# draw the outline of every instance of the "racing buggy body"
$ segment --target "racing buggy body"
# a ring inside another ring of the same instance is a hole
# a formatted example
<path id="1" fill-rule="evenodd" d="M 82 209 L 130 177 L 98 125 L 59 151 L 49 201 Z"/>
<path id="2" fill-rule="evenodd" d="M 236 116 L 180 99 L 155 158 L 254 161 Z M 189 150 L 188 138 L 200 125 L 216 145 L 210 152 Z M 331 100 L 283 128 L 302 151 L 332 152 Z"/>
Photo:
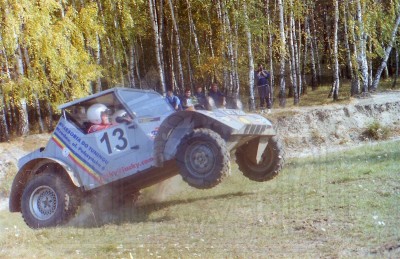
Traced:
<path id="1" fill-rule="evenodd" d="M 21 158 L 18 163 L 19 170 L 13 182 L 9 204 L 10 212 L 21 212 L 26 223 L 33 228 L 48 227 L 62 225 L 74 216 L 83 198 L 91 194 L 111 190 L 107 195 L 115 200 L 132 199 L 140 190 L 178 174 L 190 185 L 196 188 L 205 189 L 215 186 L 230 172 L 230 156 L 234 155 L 240 169 L 247 178 L 256 181 L 267 181 L 277 175 L 283 164 L 283 151 L 270 121 L 258 114 L 247 114 L 241 110 L 225 109 L 181 111 L 176 112 L 166 101 L 164 97 L 152 90 L 141 90 L 116 87 L 60 106 L 62 115 L 47 145 Z M 110 124 L 100 130 L 92 131 L 93 124 L 98 123 L 94 114 L 100 110 L 102 117 L 106 112 L 110 117 Z"/>

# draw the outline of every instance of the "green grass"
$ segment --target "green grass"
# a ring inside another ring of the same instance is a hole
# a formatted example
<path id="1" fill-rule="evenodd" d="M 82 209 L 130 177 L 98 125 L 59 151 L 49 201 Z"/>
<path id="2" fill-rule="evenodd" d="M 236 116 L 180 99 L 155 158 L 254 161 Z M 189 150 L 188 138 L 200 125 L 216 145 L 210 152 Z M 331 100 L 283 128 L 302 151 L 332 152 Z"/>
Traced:
<path id="1" fill-rule="evenodd" d="M 387 256 L 398 257 L 400 242 L 400 170 L 398 164 L 400 153 L 400 141 L 373 146 L 369 145 L 349 151 L 315 157 L 290 159 L 281 174 L 271 181 L 263 183 L 252 182 L 243 177 L 233 164 L 233 175 L 215 188 L 205 191 L 193 189 L 181 183 L 173 187 L 178 190 L 162 202 L 147 202 L 133 209 L 123 209 L 115 212 L 109 221 L 89 213 L 79 222 L 72 226 L 31 231 L 24 223 L 20 215 L 0 211 L 0 258 L 11 258 L 39 257 L 48 258 L 253 258 L 288 257 L 358 257 L 373 256 L 378 258 Z"/>

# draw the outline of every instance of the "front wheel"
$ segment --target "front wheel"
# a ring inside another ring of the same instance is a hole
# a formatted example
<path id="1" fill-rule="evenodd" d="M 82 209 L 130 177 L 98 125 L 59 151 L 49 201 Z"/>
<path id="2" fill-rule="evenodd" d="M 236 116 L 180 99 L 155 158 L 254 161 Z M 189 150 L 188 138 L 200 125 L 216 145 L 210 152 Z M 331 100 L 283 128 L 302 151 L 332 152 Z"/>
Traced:
<path id="1" fill-rule="evenodd" d="M 79 205 L 79 196 L 75 187 L 65 179 L 58 175 L 47 173 L 36 175 L 32 180 L 31 179 L 28 183 L 22 194 L 21 203 L 21 209 L 22 215 L 27 225 L 32 228 L 37 228 L 52 227 L 65 224 L 70 219 L 74 216 Z"/>
<path id="2" fill-rule="evenodd" d="M 282 145 L 277 137 L 271 137 L 268 141 L 268 143 L 261 157 L 261 161 L 259 163 L 255 163 L 253 159 L 248 156 L 253 153 L 248 150 L 254 147 L 252 146 L 259 144 L 252 141 L 238 148 L 236 152 L 236 161 L 238 165 L 239 169 L 243 174 L 245 176 L 251 180 L 261 182 L 270 180 L 276 176 L 283 167 L 284 159 L 284 151 Z"/>
<path id="3" fill-rule="evenodd" d="M 225 142 L 219 134 L 209 129 L 196 129 L 192 132 L 183 138 L 177 149 L 177 161 L 182 177 L 190 186 L 201 189 L 206 189 L 211 188 L 219 184 L 226 175 L 229 174 L 230 166 L 230 157 Z"/>

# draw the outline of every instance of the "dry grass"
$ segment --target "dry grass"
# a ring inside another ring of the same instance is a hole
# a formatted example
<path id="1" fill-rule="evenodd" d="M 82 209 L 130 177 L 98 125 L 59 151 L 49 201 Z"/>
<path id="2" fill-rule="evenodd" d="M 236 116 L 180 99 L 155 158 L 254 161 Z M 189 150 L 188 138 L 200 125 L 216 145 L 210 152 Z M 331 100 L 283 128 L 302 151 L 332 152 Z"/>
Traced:
<path id="1" fill-rule="evenodd" d="M 197 190 L 175 181 L 169 197 L 161 202 L 144 201 L 135 209 L 123 209 L 107 215 L 94 216 L 89 213 L 77 224 L 67 227 L 31 231 L 24 223 L 19 214 L 11 214 L 5 211 L 0 211 L 0 258 L 40 257 L 45 258 L 217 258 L 330 257 L 400 257 L 400 228 L 398 224 L 400 217 L 400 180 L 398 164 L 400 153 L 400 142 L 394 142 L 383 145 L 369 146 L 345 152 L 323 156 L 289 160 L 283 172 L 274 180 L 263 183 L 252 182 L 243 177 L 233 164 L 233 175 L 217 187 L 206 191 Z"/>

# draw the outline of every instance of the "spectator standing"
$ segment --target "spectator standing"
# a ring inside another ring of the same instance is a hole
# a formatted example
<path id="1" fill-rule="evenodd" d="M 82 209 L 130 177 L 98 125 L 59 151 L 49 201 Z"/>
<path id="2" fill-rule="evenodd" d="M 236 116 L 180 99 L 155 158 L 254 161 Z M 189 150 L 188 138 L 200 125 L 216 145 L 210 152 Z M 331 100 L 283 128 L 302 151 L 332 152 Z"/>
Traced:
<path id="1" fill-rule="evenodd" d="M 215 104 L 217 107 L 218 108 L 225 107 L 226 103 L 226 100 L 224 95 L 218 88 L 218 87 L 217 83 L 213 83 L 211 86 L 211 88 L 208 95 L 213 99 Z"/>
<path id="2" fill-rule="evenodd" d="M 182 109 L 181 103 L 178 97 L 174 95 L 173 91 L 168 89 L 166 98 L 167 102 L 174 108 L 175 111 L 183 110 Z"/>
<path id="3" fill-rule="evenodd" d="M 203 91 L 203 88 L 201 86 L 197 86 L 196 88 L 196 92 L 195 92 L 194 96 L 197 100 L 197 103 L 196 108 L 201 109 L 207 109 L 208 104 L 206 95 L 205 94 Z"/>
<path id="4" fill-rule="evenodd" d="M 263 65 L 259 64 L 258 70 L 256 71 L 256 75 L 258 91 L 260 100 L 260 108 L 262 113 L 263 113 L 265 108 L 264 106 L 265 102 L 269 113 L 271 112 L 272 105 L 271 96 L 271 91 L 269 83 L 270 75 L 267 71 L 263 69 Z"/>
<path id="5" fill-rule="evenodd" d="M 190 88 L 186 88 L 185 91 L 184 96 L 182 98 L 181 102 L 183 110 L 194 110 L 194 107 L 196 103 L 197 105 L 197 100 L 191 95 L 191 91 Z"/>

